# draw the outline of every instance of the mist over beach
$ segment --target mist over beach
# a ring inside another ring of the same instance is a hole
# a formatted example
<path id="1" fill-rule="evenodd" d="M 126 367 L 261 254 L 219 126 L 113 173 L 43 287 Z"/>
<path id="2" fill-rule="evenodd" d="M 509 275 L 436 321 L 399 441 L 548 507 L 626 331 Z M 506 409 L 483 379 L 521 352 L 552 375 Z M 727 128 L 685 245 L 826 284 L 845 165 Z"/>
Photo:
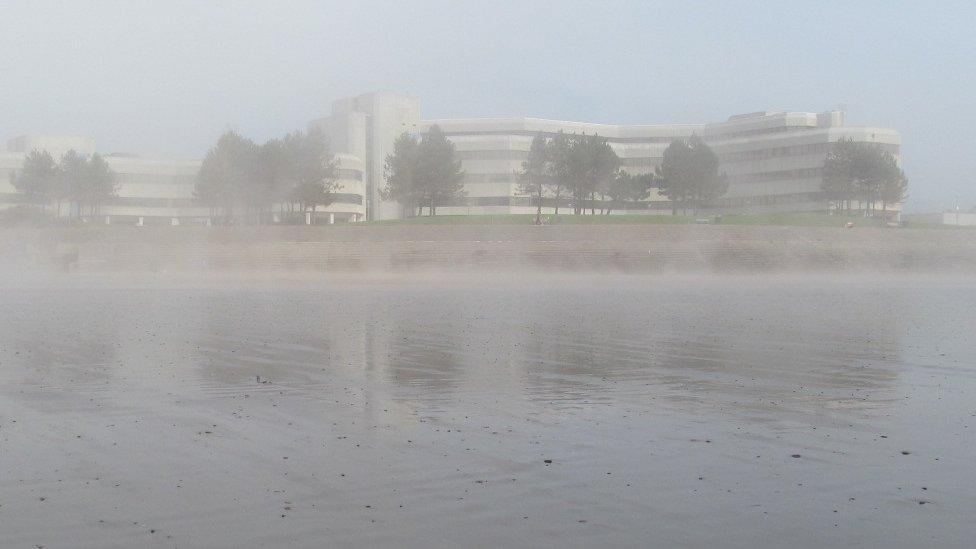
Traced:
<path id="1" fill-rule="evenodd" d="M 972 193 L 973 149 L 971 6 L 894 3 L 847 6 L 580 2 L 363 4 L 174 1 L 143 4 L 12 3 L 0 24 L 0 238 L 0 547 L 69 548 L 144 547 L 731 547 L 970 547 L 974 536 L 976 379 L 976 194 Z"/>

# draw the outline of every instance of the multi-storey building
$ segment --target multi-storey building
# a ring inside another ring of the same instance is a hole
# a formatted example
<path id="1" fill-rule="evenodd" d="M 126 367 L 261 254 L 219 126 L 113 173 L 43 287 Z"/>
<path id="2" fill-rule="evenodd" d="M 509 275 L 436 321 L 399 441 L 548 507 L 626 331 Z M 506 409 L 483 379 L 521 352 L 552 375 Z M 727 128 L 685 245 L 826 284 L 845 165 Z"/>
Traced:
<path id="1" fill-rule="evenodd" d="M 182 160 L 146 158 L 131 154 L 107 154 L 103 157 L 116 174 L 117 196 L 101 206 L 98 219 L 86 219 L 90 222 L 144 225 L 151 224 L 207 224 L 211 218 L 212 211 L 194 198 L 194 185 L 202 160 Z M 22 168 L 26 154 L 33 150 L 47 150 L 56 159 L 69 150 L 88 157 L 95 151 L 94 142 L 88 139 L 65 137 L 24 137 L 8 140 L 8 151 L 0 154 L 0 209 L 23 203 L 24 199 L 13 186 L 13 175 Z M 338 187 L 332 204 L 315 208 L 315 217 L 323 222 L 357 221 L 365 218 L 366 209 L 363 193 L 363 165 L 358 157 L 346 154 L 336 154 L 338 168 L 337 179 Z M 68 205 L 61 210 L 60 215 L 69 216 L 78 213 Z"/>
<path id="2" fill-rule="evenodd" d="M 726 195 L 709 206 L 712 210 L 726 212 L 823 211 L 829 207 L 820 190 L 823 168 L 830 143 L 844 138 L 876 143 L 898 156 L 901 139 L 895 130 L 845 125 L 843 113 L 761 112 L 733 116 L 724 122 L 705 124 L 613 125 L 526 118 L 503 118 L 420 120 L 418 101 L 412 97 L 391 92 L 380 92 L 337 101 L 333 116 L 310 123 L 328 132 L 336 150 L 365 156 L 369 218 L 382 219 L 404 215 L 405 209 L 380 200 L 379 192 L 383 186 L 383 161 L 399 133 L 423 134 L 436 123 L 457 147 L 464 172 L 465 198 L 458 203 L 437 206 L 440 214 L 534 213 L 532 198 L 519 194 L 517 174 L 528 153 L 533 138 L 540 133 L 551 137 L 560 131 L 571 134 L 597 134 L 606 138 L 621 160 L 621 168 L 633 174 L 651 173 L 660 165 L 664 151 L 673 140 L 699 136 L 716 152 L 730 185 Z M 632 213 L 670 213 L 671 204 L 655 190 L 647 201 L 615 209 Z M 554 210 L 554 198 L 543 201 L 547 212 Z"/>
<path id="3" fill-rule="evenodd" d="M 622 169 L 635 174 L 652 173 L 662 161 L 664 151 L 673 140 L 699 136 L 715 151 L 729 183 L 727 194 L 707 207 L 716 212 L 824 211 L 830 207 L 820 191 L 825 160 L 831 143 L 843 139 L 876 143 L 897 156 L 900 152 L 900 135 L 892 129 L 845 125 L 843 112 L 759 112 L 733 116 L 723 122 L 705 124 L 613 125 L 526 118 L 504 118 L 421 120 L 418 98 L 390 91 L 382 91 L 334 101 L 331 116 L 311 121 L 308 126 L 325 132 L 339 163 L 340 188 L 333 204 L 317 209 L 315 216 L 333 221 L 398 218 L 411 213 L 398 204 L 383 200 L 384 164 L 396 138 L 402 134 L 422 135 L 436 123 L 456 146 L 464 172 L 465 197 L 459 203 L 438 205 L 439 214 L 495 214 L 535 212 L 531 197 L 520 195 L 517 174 L 536 134 L 551 136 L 559 132 L 605 136 L 620 160 Z M 205 223 L 211 212 L 193 199 L 194 180 L 200 160 L 177 161 L 142 158 L 130 155 L 106 155 L 106 159 L 119 176 L 119 197 L 102 207 L 102 215 L 121 222 L 144 223 Z M 10 183 L 12 174 L 22 166 L 24 155 L 32 149 L 46 149 L 56 156 L 69 149 L 91 155 L 95 144 L 87 139 L 22 137 L 8 141 L 8 153 L 0 153 L 0 207 L 21 201 Z M 653 188 L 648 201 L 615 206 L 614 212 L 662 214 L 671 212 L 671 204 Z M 544 201 L 545 211 L 552 212 L 556 205 L 552 196 Z M 571 205 L 564 197 L 559 207 Z"/>

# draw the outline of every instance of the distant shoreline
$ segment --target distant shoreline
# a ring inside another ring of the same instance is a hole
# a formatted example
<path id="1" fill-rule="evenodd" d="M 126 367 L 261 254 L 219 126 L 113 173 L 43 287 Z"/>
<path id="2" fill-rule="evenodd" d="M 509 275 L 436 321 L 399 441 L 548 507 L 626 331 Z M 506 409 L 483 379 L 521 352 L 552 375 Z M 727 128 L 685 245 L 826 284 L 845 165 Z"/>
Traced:
<path id="1" fill-rule="evenodd" d="M 0 249 L 8 268 L 38 268 L 68 272 L 240 272 L 253 271 L 339 273 L 374 272 L 599 272 L 644 273 L 693 272 L 707 273 L 813 271 L 976 272 L 976 240 L 970 230 L 925 230 L 894 228 L 856 228 L 735 225 L 642 225 L 638 224 L 521 226 L 517 225 L 465 225 L 445 226 L 403 224 L 347 226 L 115 227 L 12 229 L 0 232 Z"/>

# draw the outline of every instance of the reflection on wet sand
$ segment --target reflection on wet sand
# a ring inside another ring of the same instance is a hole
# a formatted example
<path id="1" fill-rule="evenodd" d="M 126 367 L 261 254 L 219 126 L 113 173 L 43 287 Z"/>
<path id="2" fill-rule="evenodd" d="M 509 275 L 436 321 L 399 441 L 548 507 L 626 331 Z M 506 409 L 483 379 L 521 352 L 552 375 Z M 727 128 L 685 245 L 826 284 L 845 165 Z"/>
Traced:
<path id="1" fill-rule="evenodd" d="M 863 544 L 964 546 L 969 532 L 969 504 L 976 494 L 968 460 L 976 446 L 969 432 L 976 372 L 966 341 L 975 326 L 976 289 L 970 281 L 799 277 L 525 277 L 499 280 L 444 279 L 275 285 L 245 284 L 166 288 L 10 289 L 0 292 L 0 545 L 223 545 L 524 546 L 761 546 Z M 64 526 L 50 530 L 52 514 Z"/>

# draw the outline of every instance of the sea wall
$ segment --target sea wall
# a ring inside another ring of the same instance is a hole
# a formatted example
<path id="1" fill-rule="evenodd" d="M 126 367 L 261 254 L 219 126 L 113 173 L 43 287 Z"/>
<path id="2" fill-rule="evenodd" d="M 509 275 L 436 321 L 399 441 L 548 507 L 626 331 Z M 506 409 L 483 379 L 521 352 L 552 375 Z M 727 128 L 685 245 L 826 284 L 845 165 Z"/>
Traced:
<path id="1" fill-rule="evenodd" d="M 887 270 L 976 272 L 976 232 L 969 230 L 900 229 L 698 225 L 565 225 L 561 226 L 487 225 L 394 225 L 390 226 L 160 227 L 103 227 L 0 231 L 0 248 L 5 264 L 88 271 L 108 270 L 140 272 L 264 270 L 312 271 L 535 270 L 646 272 L 688 271 Z"/>

